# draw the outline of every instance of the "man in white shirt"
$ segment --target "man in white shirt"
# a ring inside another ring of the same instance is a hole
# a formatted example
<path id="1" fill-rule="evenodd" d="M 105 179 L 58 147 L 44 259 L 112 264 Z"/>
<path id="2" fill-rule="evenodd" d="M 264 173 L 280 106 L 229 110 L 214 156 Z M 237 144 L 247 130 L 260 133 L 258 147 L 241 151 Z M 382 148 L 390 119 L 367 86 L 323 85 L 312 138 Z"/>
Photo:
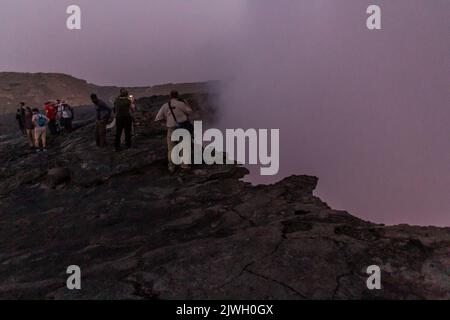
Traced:
<path id="1" fill-rule="evenodd" d="M 162 106 L 159 111 L 156 117 L 155 121 L 161 121 L 165 120 L 167 128 L 168 161 L 169 165 L 169 171 L 174 173 L 175 169 L 175 165 L 172 161 L 171 155 L 173 147 L 177 144 L 170 139 L 174 130 L 176 130 L 178 125 L 186 121 L 188 121 L 188 117 L 192 110 L 189 105 L 179 100 L 179 95 L 177 91 L 172 91 L 170 94 L 170 101 Z M 181 168 L 187 168 L 187 165 L 182 165 Z"/>
<path id="2" fill-rule="evenodd" d="M 73 132 L 72 131 L 72 123 L 74 116 L 74 112 L 72 107 L 64 101 L 63 101 L 58 104 L 57 112 L 58 110 L 58 117 L 61 125 L 67 133 Z"/>

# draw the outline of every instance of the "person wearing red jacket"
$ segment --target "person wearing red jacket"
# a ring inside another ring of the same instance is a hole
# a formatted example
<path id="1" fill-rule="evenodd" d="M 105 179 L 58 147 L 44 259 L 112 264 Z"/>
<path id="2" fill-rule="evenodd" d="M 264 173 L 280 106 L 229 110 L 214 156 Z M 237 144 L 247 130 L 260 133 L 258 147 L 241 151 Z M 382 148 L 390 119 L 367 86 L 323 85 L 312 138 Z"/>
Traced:
<path id="1" fill-rule="evenodd" d="M 51 102 L 46 102 L 44 106 L 44 109 L 46 113 L 47 118 L 49 119 L 48 128 L 50 129 L 50 133 L 53 135 L 55 135 L 57 134 L 56 123 L 56 110 L 54 106 Z"/>

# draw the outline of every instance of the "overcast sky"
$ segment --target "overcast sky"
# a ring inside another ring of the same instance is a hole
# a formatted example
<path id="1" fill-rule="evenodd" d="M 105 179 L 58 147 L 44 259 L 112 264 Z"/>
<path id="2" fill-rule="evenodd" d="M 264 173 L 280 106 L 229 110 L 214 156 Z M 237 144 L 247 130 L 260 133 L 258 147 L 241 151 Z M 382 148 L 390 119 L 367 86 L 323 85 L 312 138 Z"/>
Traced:
<path id="1" fill-rule="evenodd" d="M 110 84 L 119 85 L 146 85 L 172 81 L 182 82 L 204 80 L 222 75 L 217 71 L 226 69 L 220 64 L 228 49 L 223 46 L 224 38 L 228 39 L 238 31 L 245 5 L 244 1 L 234 0 L 96 0 L 2 0 L 2 9 L 0 13 L 0 34 L 3 44 L 0 53 L 0 70 L 23 71 L 51 71 L 68 73 L 102 85 Z M 75 31 L 66 29 L 66 8 L 72 4 L 80 5 L 82 16 L 82 29 Z"/>
<path id="2" fill-rule="evenodd" d="M 145 85 L 162 83 L 226 79 L 227 84 L 222 93 L 221 126 L 230 128 L 243 127 L 281 128 L 281 173 L 275 180 L 291 174 L 312 174 L 320 177 L 319 195 L 335 207 L 349 210 L 359 216 L 376 222 L 450 225 L 450 0 L 158 0 L 38 0 L 3 0 L 0 15 L 0 71 L 38 71 L 67 73 L 101 85 Z M 379 4 L 382 9 L 382 31 L 369 31 L 366 27 L 366 8 L 371 4 Z M 76 3 L 82 8 L 82 31 L 66 30 L 66 7 Z"/>

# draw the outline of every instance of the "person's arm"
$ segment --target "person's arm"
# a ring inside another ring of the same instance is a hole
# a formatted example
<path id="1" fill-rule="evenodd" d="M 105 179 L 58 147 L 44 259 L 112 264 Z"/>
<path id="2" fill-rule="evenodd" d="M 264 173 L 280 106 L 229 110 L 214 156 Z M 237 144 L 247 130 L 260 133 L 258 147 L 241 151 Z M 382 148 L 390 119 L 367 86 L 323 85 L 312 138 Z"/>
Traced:
<path id="1" fill-rule="evenodd" d="M 135 112 L 136 110 L 136 106 L 133 100 L 130 99 L 130 109 L 131 113 Z"/>
<path id="2" fill-rule="evenodd" d="M 113 110 L 103 101 L 100 101 L 98 106 L 100 115 L 101 117 L 102 112 L 106 112 L 105 113 L 101 120 L 108 120 L 112 117 L 111 116 Z"/>
<path id="3" fill-rule="evenodd" d="M 187 102 L 183 102 L 183 111 L 188 115 L 192 113 L 193 112 L 192 109 Z"/>
<path id="4" fill-rule="evenodd" d="M 105 108 L 108 110 L 109 116 L 110 117 L 112 116 L 110 115 L 114 112 L 113 108 L 111 108 L 108 104 L 104 102 L 104 104 L 103 102 Z"/>
<path id="5" fill-rule="evenodd" d="M 107 105 L 105 103 L 105 105 L 107 112 L 107 116 L 105 116 L 106 120 L 109 120 L 112 116 L 112 112 L 113 112 L 112 108 L 111 108 Z"/>
<path id="6" fill-rule="evenodd" d="M 114 102 L 113 112 L 116 114 L 117 114 L 117 108 L 118 100 L 117 98 Z"/>
<path id="7" fill-rule="evenodd" d="M 165 108 L 166 110 L 166 105 L 163 105 L 158 112 L 156 116 L 155 121 L 161 121 L 166 120 L 166 115 Z"/>
<path id="8" fill-rule="evenodd" d="M 69 109 L 71 112 L 71 120 L 73 120 L 75 115 L 74 110 L 74 108 L 69 105 Z"/>

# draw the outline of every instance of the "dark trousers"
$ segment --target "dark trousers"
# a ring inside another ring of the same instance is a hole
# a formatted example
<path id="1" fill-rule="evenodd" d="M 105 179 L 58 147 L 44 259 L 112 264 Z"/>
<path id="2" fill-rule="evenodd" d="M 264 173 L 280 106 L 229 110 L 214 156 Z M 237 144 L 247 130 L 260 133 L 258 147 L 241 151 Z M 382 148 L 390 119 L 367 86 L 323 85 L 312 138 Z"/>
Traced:
<path id="1" fill-rule="evenodd" d="M 48 126 L 49 129 L 51 134 L 54 135 L 58 134 L 57 133 L 56 121 L 57 120 L 53 119 L 49 121 Z"/>
<path id="2" fill-rule="evenodd" d="M 24 125 L 22 121 L 18 120 L 18 123 L 20 131 L 24 134 L 25 134 L 25 129 Z"/>
<path id="3" fill-rule="evenodd" d="M 125 132 L 125 137 L 127 149 L 131 147 L 131 136 L 132 122 L 132 118 L 130 117 L 116 117 L 116 129 L 115 142 L 115 146 L 116 150 L 120 150 L 121 138 L 123 132 Z"/>
<path id="4" fill-rule="evenodd" d="M 64 128 L 64 129 L 66 132 L 67 133 L 71 133 L 72 131 L 72 119 L 70 118 L 65 118 L 64 120 L 64 118 L 60 120 L 61 124 Z"/>

